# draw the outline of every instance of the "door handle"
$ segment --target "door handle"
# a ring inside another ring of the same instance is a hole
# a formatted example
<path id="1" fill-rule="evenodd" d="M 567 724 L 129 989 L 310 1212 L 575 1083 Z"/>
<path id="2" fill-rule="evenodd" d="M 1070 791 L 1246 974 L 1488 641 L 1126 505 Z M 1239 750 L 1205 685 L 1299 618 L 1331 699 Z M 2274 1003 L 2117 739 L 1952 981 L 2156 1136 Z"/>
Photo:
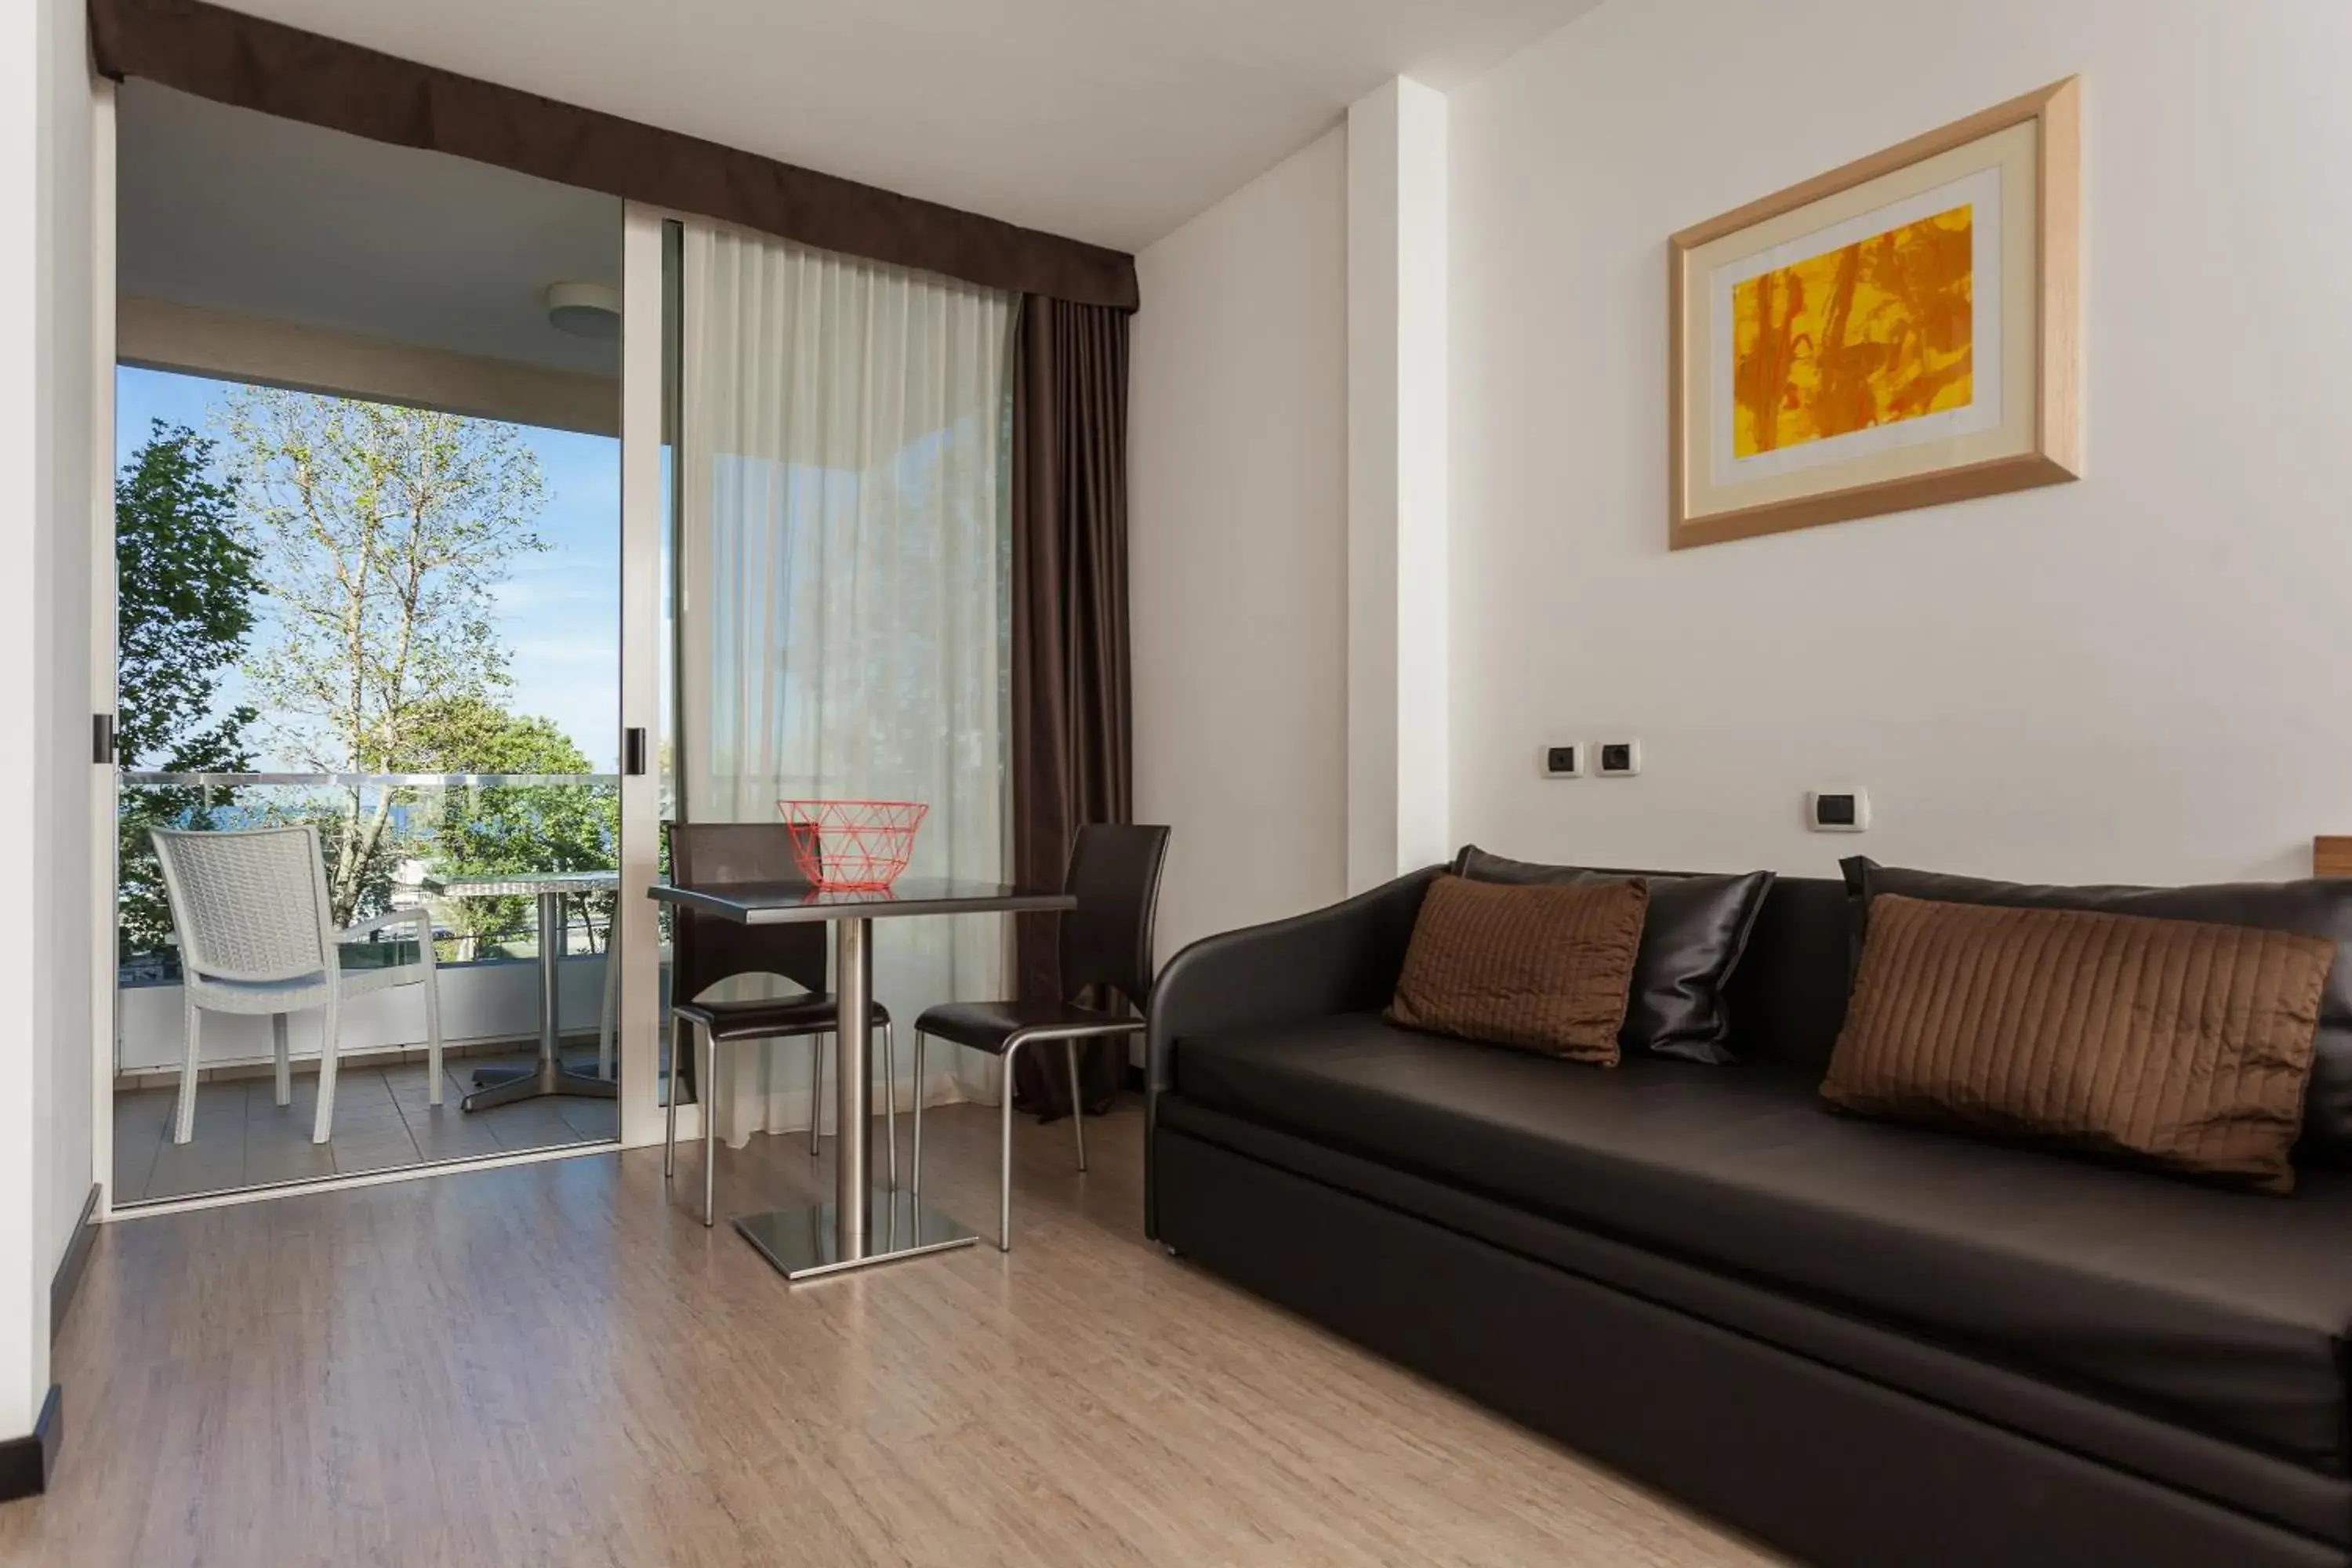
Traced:
<path id="1" fill-rule="evenodd" d="M 629 727 L 625 730 L 623 758 L 623 773 L 630 776 L 641 776 L 646 773 L 646 752 L 647 731 L 644 727 Z"/>

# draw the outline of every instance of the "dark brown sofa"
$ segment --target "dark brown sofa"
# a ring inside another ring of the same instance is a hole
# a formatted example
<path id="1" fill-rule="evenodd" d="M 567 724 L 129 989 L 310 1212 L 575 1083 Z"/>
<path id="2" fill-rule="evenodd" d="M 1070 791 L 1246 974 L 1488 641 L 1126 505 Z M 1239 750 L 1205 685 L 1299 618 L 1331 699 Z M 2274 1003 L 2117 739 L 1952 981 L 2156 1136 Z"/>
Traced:
<path id="1" fill-rule="evenodd" d="M 1150 1033 L 1148 1228 L 1171 1249 L 1796 1554 L 1828 1564 L 2342 1564 L 2352 1562 L 2344 1338 L 2352 1323 L 2352 1171 L 2308 1170 L 2290 1199 L 2238 1194 L 2071 1158 L 1826 1114 L 1813 1092 L 1843 1014 L 1850 952 L 1843 884 L 1783 878 L 1773 886 L 1727 995 L 1739 1063 L 1715 1067 L 1634 1055 L 1611 1071 L 1412 1033 L 1380 1021 L 1432 869 L 1322 911 L 1193 944 L 1169 964 L 1154 994 Z"/>

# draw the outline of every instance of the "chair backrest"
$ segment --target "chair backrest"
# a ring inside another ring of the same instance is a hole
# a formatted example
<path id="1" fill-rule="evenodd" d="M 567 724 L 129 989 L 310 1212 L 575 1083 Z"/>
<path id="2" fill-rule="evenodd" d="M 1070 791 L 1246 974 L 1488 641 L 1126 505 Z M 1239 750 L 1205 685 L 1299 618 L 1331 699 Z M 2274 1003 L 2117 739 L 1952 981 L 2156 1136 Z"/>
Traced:
<path id="1" fill-rule="evenodd" d="M 1156 903 L 1170 832 L 1164 826 L 1088 824 L 1078 828 L 1064 889 L 1076 897 L 1076 907 L 1061 917 L 1059 952 L 1064 998 L 1074 999 L 1089 985 L 1113 985 L 1139 1008 L 1147 1005 L 1154 978 L 1153 933 Z"/>
<path id="2" fill-rule="evenodd" d="M 209 978 L 239 982 L 278 982 L 332 973 L 334 959 L 323 861 L 316 827 L 306 826 L 226 831 L 151 830 L 185 970 Z"/>
<path id="3" fill-rule="evenodd" d="M 681 1001 L 690 1001 L 723 980 L 744 974 L 776 974 L 817 993 L 828 987 L 825 926 L 818 922 L 752 926 L 678 906 L 673 911 L 673 996 Z M 719 886 L 743 883 L 807 885 L 792 847 L 790 829 L 783 824 L 678 824 L 668 826 L 671 879 L 679 886 Z"/>

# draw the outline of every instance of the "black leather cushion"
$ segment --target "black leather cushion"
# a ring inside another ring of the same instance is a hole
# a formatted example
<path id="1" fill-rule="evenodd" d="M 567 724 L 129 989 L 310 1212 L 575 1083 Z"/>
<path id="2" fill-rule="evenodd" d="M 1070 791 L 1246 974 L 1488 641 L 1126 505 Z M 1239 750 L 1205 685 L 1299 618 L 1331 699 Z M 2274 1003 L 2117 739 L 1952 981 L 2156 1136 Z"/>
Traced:
<path id="1" fill-rule="evenodd" d="M 2067 909 L 2247 926 L 2327 937 L 2338 951 L 2324 992 L 2303 1111 L 2303 1135 L 2294 1152 L 2297 1163 L 2352 1163 L 2352 879 L 2321 879 L 2163 888 L 2026 885 L 1878 865 L 1864 856 L 1841 862 L 1853 902 L 1855 948 L 1858 952 L 1870 900 L 1883 893 L 1936 901 L 2029 908 Z"/>
<path id="2" fill-rule="evenodd" d="M 1715 875 L 1575 868 L 1519 861 L 1486 852 L 1475 846 L 1465 846 L 1454 862 L 1456 874 L 1475 880 L 1508 883 L 1570 884 L 1641 878 L 1650 884 L 1650 900 L 1620 1046 L 1627 1052 L 1643 1050 L 1706 1063 L 1733 1059 L 1726 1044 L 1731 1025 L 1721 992 L 1738 963 L 1774 878 L 1770 871 Z"/>
<path id="3" fill-rule="evenodd" d="M 696 1002 L 678 1005 L 673 1009 L 678 1016 L 708 1025 L 715 1039 L 722 1042 L 828 1032 L 838 1026 L 838 1010 L 835 996 L 825 993 L 812 993 L 789 997 Z M 890 1024 L 888 1013 L 878 1002 L 871 1007 L 872 1025 L 877 1028 Z"/>
<path id="4" fill-rule="evenodd" d="M 1769 1060 L 1825 1067 L 1841 1029 L 1850 993 L 1852 957 L 1848 950 L 1851 900 L 1842 879 L 1777 875 L 1763 901 L 1743 956 L 1723 994 L 1734 1026 L 1729 1045 L 1742 1061 Z"/>
<path id="5" fill-rule="evenodd" d="M 2346 1458 L 2342 1344 L 2352 1315 L 2352 1173 L 2314 1172 L 2291 1201 L 2213 1190 L 2052 1154 L 1822 1114 L 1810 1070 L 1750 1064 L 1702 1072 L 1685 1063 L 1631 1057 L 1617 1073 L 1582 1073 L 1538 1058 L 1399 1030 L 1367 1013 L 1180 1041 L 1173 1086 L 1186 1099 L 1842 1310 L 2313 1468 L 2342 1473 Z"/>
<path id="6" fill-rule="evenodd" d="M 988 1001 L 941 1005 L 924 1011 L 914 1026 L 919 1033 L 1000 1056 L 1015 1034 L 1034 1030 L 1072 1031 L 1089 1028 L 1105 1035 L 1144 1030 L 1144 1020 L 1062 1002 Z"/>

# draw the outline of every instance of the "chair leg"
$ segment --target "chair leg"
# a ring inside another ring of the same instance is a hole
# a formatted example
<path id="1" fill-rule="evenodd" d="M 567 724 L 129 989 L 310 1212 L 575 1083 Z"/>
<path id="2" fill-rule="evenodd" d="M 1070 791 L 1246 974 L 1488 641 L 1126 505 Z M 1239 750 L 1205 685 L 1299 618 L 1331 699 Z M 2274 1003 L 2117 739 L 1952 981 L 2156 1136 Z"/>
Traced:
<path id="1" fill-rule="evenodd" d="M 698 1024 L 695 1030 L 701 1039 L 700 1070 L 698 1076 L 698 1093 L 704 1122 L 705 1168 L 703 1222 L 707 1229 L 715 1224 L 715 1192 L 716 1119 L 715 1113 L 716 1051 L 715 1032 Z"/>
<path id="2" fill-rule="evenodd" d="M 1015 1057 L 1023 1042 L 1016 1038 L 1007 1047 L 1002 1059 L 999 1233 L 1000 1252 L 1009 1252 L 1012 1196 L 1012 1166 L 1013 1111 L 1013 1079 Z"/>
<path id="3" fill-rule="evenodd" d="M 811 1037 L 810 1078 L 811 1089 L 811 1122 L 808 1138 L 810 1157 L 814 1160 L 819 1156 L 819 1141 L 823 1114 L 823 1070 L 825 1050 L 830 1042 L 830 1036 L 822 1034 Z"/>
<path id="4" fill-rule="evenodd" d="M 291 1104 L 291 1085 L 289 1025 L 289 1016 L 283 1013 L 271 1015 L 271 1025 L 275 1074 L 275 1104 L 282 1108 Z"/>
<path id="5" fill-rule="evenodd" d="M 674 1179 L 683 1021 L 673 1016 L 667 1077 L 665 1155 L 665 1181 Z"/>
<path id="6" fill-rule="evenodd" d="M 1071 1112 L 1076 1144 L 1077 1170 L 1083 1173 L 1087 1169 L 1083 1130 L 1084 1110 L 1081 1096 L 1079 1054 L 1079 1041 L 1074 1037 L 1065 1041 L 1070 1083 Z"/>
<path id="7" fill-rule="evenodd" d="M 922 1123 L 924 1102 L 926 1035 L 918 1029 L 914 1035 L 914 1088 L 912 1111 L 911 1188 L 914 1194 L 919 1197 L 922 1163 Z"/>
<path id="8" fill-rule="evenodd" d="M 886 1140 L 888 1146 L 886 1157 L 887 1180 L 889 1190 L 895 1193 L 898 1186 L 898 1167 L 896 1131 L 896 1085 L 897 1081 L 895 1047 L 892 1026 L 886 1023 L 883 1031 L 886 1104 Z"/>
<path id="9" fill-rule="evenodd" d="M 173 1135 L 174 1143 L 184 1144 L 192 1141 L 198 1072 L 200 1010 L 192 1001 L 184 1006 L 184 1058 Z"/>
<path id="10" fill-rule="evenodd" d="M 331 1141 L 335 1090 L 339 1066 L 339 1019 L 337 1008 L 331 1004 L 325 1011 L 322 1025 L 321 1047 L 317 1108 L 313 1136 L 313 1144 L 324 1144 Z"/>

